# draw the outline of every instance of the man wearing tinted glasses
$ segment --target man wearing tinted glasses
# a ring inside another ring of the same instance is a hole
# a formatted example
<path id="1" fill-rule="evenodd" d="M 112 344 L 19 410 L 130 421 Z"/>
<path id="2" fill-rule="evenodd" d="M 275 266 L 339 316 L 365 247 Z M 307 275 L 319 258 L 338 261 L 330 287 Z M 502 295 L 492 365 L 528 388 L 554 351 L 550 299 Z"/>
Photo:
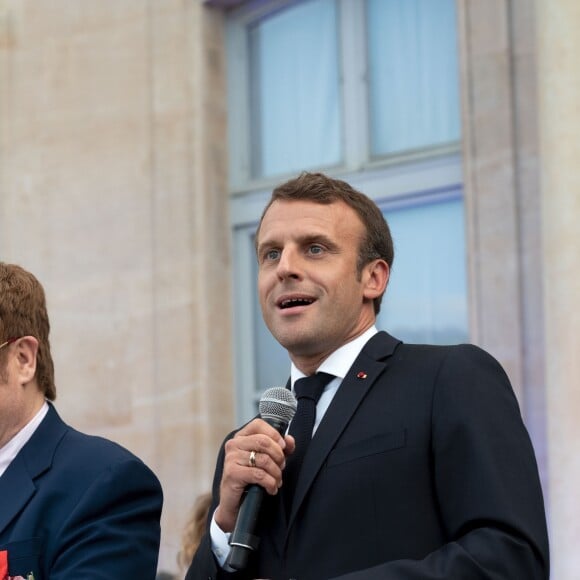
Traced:
<path id="1" fill-rule="evenodd" d="M 155 579 L 160 537 L 161 488 L 156 476 L 134 455 L 108 440 L 83 434 L 71 428 L 61 420 L 52 403 L 56 396 L 53 365 L 49 341 L 49 323 L 43 287 L 34 276 L 20 267 L 0 262 L 0 578 L 20 577 L 32 580 L 58 580 L 118 578 Z"/>

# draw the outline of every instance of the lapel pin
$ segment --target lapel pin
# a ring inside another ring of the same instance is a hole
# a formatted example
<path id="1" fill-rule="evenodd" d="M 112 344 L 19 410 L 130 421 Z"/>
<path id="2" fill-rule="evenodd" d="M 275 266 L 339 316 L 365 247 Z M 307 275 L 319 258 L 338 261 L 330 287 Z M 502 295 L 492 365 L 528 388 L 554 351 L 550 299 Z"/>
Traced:
<path id="1" fill-rule="evenodd" d="M 367 374 L 366 372 L 362 371 L 361 371 L 356 375 L 358 379 L 366 379 L 368 375 Z"/>

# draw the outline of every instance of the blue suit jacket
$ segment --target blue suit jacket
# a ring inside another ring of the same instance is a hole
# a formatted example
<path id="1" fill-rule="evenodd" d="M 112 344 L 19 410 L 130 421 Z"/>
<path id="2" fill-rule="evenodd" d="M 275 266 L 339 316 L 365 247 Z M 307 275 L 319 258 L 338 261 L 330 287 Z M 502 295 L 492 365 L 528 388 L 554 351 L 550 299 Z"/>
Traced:
<path id="1" fill-rule="evenodd" d="M 278 495 L 264 502 L 261 525 L 261 542 L 247 572 L 229 574 L 218 568 L 212 555 L 209 534 L 205 535 L 190 567 L 186 580 L 269 578 L 273 580 L 327 580 L 331 578 L 345 580 L 545 580 L 549 577 L 548 544 L 543 502 L 534 453 L 508 378 L 496 360 L 480 349 L 471 345 L 451 346 L 406 345 L 381 331 L 368 342 L 344 379 L 309 446 L 296 487 L 292 509 L 287 522 Z M 214 507 L 218 500 L 224 453 L 222 446 L 214 480 Z"/>
<path id="2" fill-rule="evenodd" d="M 36 431 L 0 478 L 0 550 L 8 550 L 9 575 L 27 577 L 31 572 L 36 580 L 106 580 L 126 578 L 154 579 L 158 560 L 162 491 L 157 478 L 144 463 L 125 449 L 108 440 L 83 434 L 65 425 L 52 405 Z"/>

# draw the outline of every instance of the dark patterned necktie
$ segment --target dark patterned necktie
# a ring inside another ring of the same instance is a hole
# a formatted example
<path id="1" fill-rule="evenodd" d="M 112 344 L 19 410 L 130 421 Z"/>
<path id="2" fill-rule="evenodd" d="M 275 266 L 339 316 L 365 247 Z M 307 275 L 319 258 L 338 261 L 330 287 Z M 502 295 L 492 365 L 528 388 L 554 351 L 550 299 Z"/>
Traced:
<path id="1" fill-rule="evenodd" d="M 290 425 L 289 432 L 295 439 L 296 444 L 295 451 L 288 459 L 283 475 L 283 491 L 286 513 L 289 514 L 296 485 L 302 464 L 311 439 L 316 415 L 316 406 L 325 387 L 335 376 L 326 373 L 319 373 L 299 379 L 294 385 L 294 389 L 297 400 L 297 411 Z"/>

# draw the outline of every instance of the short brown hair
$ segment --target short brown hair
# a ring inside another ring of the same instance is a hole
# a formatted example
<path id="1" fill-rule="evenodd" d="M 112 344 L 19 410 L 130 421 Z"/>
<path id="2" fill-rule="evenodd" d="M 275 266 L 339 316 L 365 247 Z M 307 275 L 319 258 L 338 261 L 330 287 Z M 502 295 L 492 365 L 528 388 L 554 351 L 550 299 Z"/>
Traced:
<path id="1" fill-rule="evenodd" d="M 49 335 L 50 327 L 46 304 L 45 293 L 41 284 L 33 275 L 17 265 L 0 262 L 0 342 L 24 336 L 34 336 L 39 342 L 37 356 L 36 377 L 39 387 L 47 399 L 52 400 L 56 399 L 56 389 L 54 381 L 54 368 L 50 350 Z M 6 359 L 6 354 L 0 351 L 0 365 L 4 366 Z"/>
<path id="2" fill-rule="evenodd" d="M 356 212 L 365 228 L 367 234 L 360 245 L 357 267 L 357 271 L 359 275 L 365 265 L 376 259 L 384 259 L 391 269 L 394 258 L 394 245 L 388 224 L 378 206 L 368 197 L 355 189 L 349 184 L 342 180 L 331 178 L 321 173 L 315 173 L 303 172 L 298 176 L 276 187 L 273 191 L 271 197 L 262 214 L 256 233 L 255 241 L 257 247 L 260 228 L 265 215 L 270 206 L 277 200 L 290 201 L 304 200 L 322 204 L 330 204 L 337 201 L 343 201 Z M 374 299 L 374 306 L 375 314 L 379 314 L 382 295 Z"/>

